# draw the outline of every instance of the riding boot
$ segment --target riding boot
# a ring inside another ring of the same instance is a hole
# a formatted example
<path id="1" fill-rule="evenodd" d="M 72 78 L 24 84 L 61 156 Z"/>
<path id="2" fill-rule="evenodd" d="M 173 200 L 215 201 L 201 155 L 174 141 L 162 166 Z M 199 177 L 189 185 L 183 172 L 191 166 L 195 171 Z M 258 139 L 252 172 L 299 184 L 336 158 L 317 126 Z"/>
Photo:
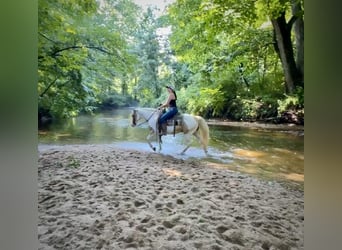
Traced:
<path id="1" fill-rule="evenodd" d="M 160 124 L 158 124 L 158 135 L 161 136 L 162 132 L 162 125 Z"/>
<path id="2" fill-rule="evenodd" d="M 161 134 L 163 135 L 167 135 L 167 123 L 163 123 L 161 126 Z"/>

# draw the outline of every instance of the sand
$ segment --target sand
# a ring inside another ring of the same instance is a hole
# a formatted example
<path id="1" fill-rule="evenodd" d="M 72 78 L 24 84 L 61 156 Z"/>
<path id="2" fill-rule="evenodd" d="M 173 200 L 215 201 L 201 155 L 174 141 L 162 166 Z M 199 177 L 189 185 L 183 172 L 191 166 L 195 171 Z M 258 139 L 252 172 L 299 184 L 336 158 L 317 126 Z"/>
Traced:
<path id="1" fill-rule="evenodd" d="M 194 160 L 184 160 L 161 154 L 126 150 L 106 145 L 71 145 L 67 146 L 39 146 L 38 179 L 38 227 L 39 249 L 137 249 L 141 250 L 154 249 L 206 249 L 304 249 L 304 193 L 300 190 L 289 189 L 274 181 L 267 181 L 219 167 L 213 164 Z"/>

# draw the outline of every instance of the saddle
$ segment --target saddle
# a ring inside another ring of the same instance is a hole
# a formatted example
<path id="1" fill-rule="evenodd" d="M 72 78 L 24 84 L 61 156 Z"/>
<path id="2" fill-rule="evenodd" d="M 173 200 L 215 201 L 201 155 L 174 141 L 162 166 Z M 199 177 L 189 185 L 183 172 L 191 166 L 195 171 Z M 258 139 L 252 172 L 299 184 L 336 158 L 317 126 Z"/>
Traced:
<path id="1" fill-rule="evenodd" d="M 182 117 L 181 114 L 177 113 L 175 116 L 170 119 L 168 119 L 166 123 L 167 123 L 167 126 L 181 126 L 182 121 Z"/>
<path id="2" fill-rule="evenodd" d="M 166 123 L 162 124 L 161 129 L 161 133 L 162 135 L 166 135 L 167 133 L 167 127 L 173 127 L 173 136 L 175 136 L 176 131 L 176 127 L 178 126 L 182 126 L 182 115 L 179 113 L 178 113 L 172 117 L 173 118 L 167 120 Z"/>

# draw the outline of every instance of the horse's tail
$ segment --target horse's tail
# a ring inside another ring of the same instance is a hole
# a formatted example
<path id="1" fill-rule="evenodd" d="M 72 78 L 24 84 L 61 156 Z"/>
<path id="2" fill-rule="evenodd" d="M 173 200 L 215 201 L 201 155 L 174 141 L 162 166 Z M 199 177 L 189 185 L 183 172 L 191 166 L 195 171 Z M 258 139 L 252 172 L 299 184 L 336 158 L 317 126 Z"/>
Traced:
<path id="1" fill-rule="evenodd" d="M 198 116 L 196 116 L 197 122 L 198 120 L 200 136 L 202 140 L 203 146 L 206 152 L 208 144 L 209 140 L 209 128 L 206 122 L 202 117 Z"/>

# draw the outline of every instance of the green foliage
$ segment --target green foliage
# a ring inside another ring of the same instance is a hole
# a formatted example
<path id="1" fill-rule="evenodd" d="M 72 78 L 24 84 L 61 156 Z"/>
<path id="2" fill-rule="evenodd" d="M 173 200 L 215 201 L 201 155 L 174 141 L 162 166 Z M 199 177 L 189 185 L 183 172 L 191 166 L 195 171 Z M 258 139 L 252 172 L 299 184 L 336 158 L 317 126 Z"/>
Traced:
<path id="1" fill-rule="evenodd" d="M 290 5 L 292 0 L 259 0 L 259 9 L 261 14 L 264 14 L 270 17 L 270 19 L 274 19 L 280 16 L 281 13 L 284 12 L 290 8 Z"/>
<path id="2" fill-rule="evenodd" d="M 39 0 L 38 39 L 38 79 L 39 109 L 47 110 L 55 117 L 67 117 L 77 115 L 80 111 L 91 112 L 98 108 L 120 107 L 138 101 L 140 105 L 156 107 L 166 99 L 165 85 L 171 84 L 176 88 L 178 97 L 177 103 L 181 112 L 188 112 L 208 117 L 221 117 L 239 120 L 254 120 L 277 116 L 286 109 L 304 109 L 304 88 L 298 88 L 293 95 L 284 96 L 285 84 L 283 66 L 276 51 L 273 28 L 269 20 L 290 9 L 292 1 L 286 0 L 176 0 L 169 8 L 167 14 L 159 18 L 155 16 L 154 9 L 150 8 L 145 12 L 131 0 L 87 0 L 83 1 L 69 0 Z M 168 39 L 159 35 L 160 29 L 169 27 L 173 31 Z"/>
<path id="3" fill-rule="evenodd" d="M 283 99 L 285 90 L 283 66 L 275 49 L 273 27 L 269 21 L 269 17 L 274 18 L 281 13 L 290 9 L 290 1 L 267 0 L 257 1 L 245 0 L 241 1 L 231 0 L 177 0 L 169 9 L 169 22 L 172 26 L 171 45 L 179 61 L 186 63 L 191 71 L 198 72 L 194 82 L 186 89 L 189 102 L 183 105 L 190 111 L 208 116 L 225 117 L 239 120 L 244 119 L 253 120 L 277 116 L 278 100 Z"/>
<path id="4" fill-rule="evenodd" d="M 240 89 L 239 88 L 239 84 L 235 82 L 227 73 L 226 79 L 218 80 L 215 86 L 207 83 L 210 81 L 205 74 L 202 73 L 201 75 L 196 75 L 192 77 L 193 81 L 197 81 L 199 83 L 190 85 L 187 89 L 184 88 L 180 95 L 178 95 L 182 102 L 179 102 L 182 108 L 187 111 L 193 113 L 202 115 L 206 117 L 218 117 L 225 113 L 226 106 L 227 100 L 228 100 L 236 95 Z"/>
<path id="5" fill-rule="evenodd" d="M 290 123 L 294 123 L 302 125 L 304 124 L 304 92 L 302 88 L 298 86 L 292 95 L 286 95 L 284 99 L 282 99 L 278 100 L 278 114 L 277 116 L 280 122 Z"/>
<path id="6" fill-rule="evenodd" d="M 279 100 L 278 101 L 279 106 L 278 109 L 278 113 L 280 114 L 285 111 L 290 110 L 299 110 L 304 108 L 304 92 L 303 88 L 299 87 L 297 87 L 297 89 L 295 91 L 292 95 L 285 95 L 285 99 Z"/>
<path id="7" fill-rule="evenodd" d="M 231 100 L 229 107 L 227 111 L 228 115 L 227 114 L 228 118 L 232 118 L 234 120 L 251 120 L 256 117 L 256 111 L 261 103 L 256 102 L 252 100 L 243 99 L 239 96 L 235 99 Z"/>
<path id="8" fill-rule="evenodd" d="M 135 72 L 137 80 L 132 88 L 132 92 L 133 92 L 137 99 L 141 101 L 142 105 L 150 103 L 156 98 L 160 96 L 162 87 L 161 88 L 158 73 L 159 63 L 161 55 L 159 51 L 160 47 L 159 46 L 158 39 L 156 31 L 158 27 L 158 23 L 152 8 L 148 8 L 146 13 L 143 14 L 142 19 L 138 27 L 138 31 L 134 34 L 135 46 L 131 48 L 137 56 L 138 60 L 138 64 L 135 65 Z"/>
<path id="9" fill-rule="evenodd" d="M 277 111 L 277 103 L 273 99 L 267 102 L 261 100 L 251 99 L 242 98 L 240 95 L 235 98 L 228 100 L 226 108 L 226 113 L 221 116 L 232 120 L 255 121 L 264 119 L 268 117 L 276 117 Z"/>
<path id="10" fill-rule="evenodd" d="M 106 93 L 102 95 L 101 94 L 100 101 L 101 99 L 99 106 L 100 109 L 110 109 L 114 108 L 125 107 L 133 103 L 133 99 L 128 95 L 124 95 L 113 92 L 111 93 Z"/>
<path id="11" fill-rule="evenodd" d="M 136 61 L 133 55 L 128 51 L 127 40 L 135 27 L 137 6 L 132 1 L 114 0 L 103 0 L 100 5 L 94 0 L 79 1 L 49 0 L 39 0 L 38 39 L 38 81 L 39 107 L 49 111 L 54 117 L 61 118 L 77 115 L 81 111 L 91 111 L 102 102 L 102 94 L 114 89 L 125 93 L 127 74 L 133 71 L 133 66 Z"/>

